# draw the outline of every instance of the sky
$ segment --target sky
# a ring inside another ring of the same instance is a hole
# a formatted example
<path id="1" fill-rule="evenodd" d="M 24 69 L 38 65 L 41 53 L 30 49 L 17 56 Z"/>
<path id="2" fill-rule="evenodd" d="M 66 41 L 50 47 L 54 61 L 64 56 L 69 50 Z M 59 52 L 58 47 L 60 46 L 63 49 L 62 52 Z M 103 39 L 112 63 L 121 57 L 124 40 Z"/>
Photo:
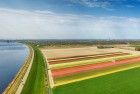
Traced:
<path id="1" fill-rule="evenodd" d="M 140 10 L 139 12 L 140 6 L 140 0 L 0 0 L 0 39 L 140 39 Z"/>

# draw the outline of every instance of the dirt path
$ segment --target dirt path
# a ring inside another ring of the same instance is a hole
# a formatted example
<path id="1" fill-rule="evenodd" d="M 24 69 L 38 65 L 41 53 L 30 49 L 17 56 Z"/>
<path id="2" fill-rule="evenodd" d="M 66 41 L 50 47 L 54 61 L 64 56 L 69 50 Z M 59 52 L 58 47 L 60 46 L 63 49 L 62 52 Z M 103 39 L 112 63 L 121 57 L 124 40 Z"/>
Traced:
<path id="1" fill-rule="evenodd" d="M 22 91 L 25 83 L 26 83 L 27 78 L 31 69 L 34 56 L 34 52 L 32 48 L 31 47 L 32 52 L 31 50 L 32 54 L 32 58 L 30 62 L 30 64 L 22 80 L 22 81 L 19 86 L 15 94 L 21 94 Z"/>
<path id="2" fill-rule="evenodd" d="M 120 65 L 120 64 L 133 63 L 140 61 L 140 57 L 136 57 L 138 58 L 132 58 L 123 60 L 113 61 L 102 63 L 96 64 L 92 64 L 81 66 L 79 66 L 67 68 L 60 69 L 52 70 L 52 74 L 54 78 L 57 77 L 66 76 L 64 75 L 69 75 L 81 72 L 91 70 L 103 68 L 111 66 Z"/>

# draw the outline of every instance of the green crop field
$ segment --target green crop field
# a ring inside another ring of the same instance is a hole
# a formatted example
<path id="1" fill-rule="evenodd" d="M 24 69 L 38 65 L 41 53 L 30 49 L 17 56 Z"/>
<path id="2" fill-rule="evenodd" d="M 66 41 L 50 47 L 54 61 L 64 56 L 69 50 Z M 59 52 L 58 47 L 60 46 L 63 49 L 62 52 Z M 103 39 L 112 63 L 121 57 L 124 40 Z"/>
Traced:
<path id="1" fill-rule="evenodd" d="M 31 70 L 30 71 L 29 75 L 22 91 L 22 94 L 46 94 L 45 83 L 45 65 L 44 60 L 42 54 L 38 48 L 34 47 L 33 46 L 34 52 L 34 58 Z"/>
<path id="2" fill-rule="evenodd" d="M 140 68 L 133 68 L 135 69 L 130 69 L 128 70 L 115 73 L 110 74 L 108 75 L 102 76 L 95 78 L 90 79 L 77 82 L 64 85 L 58 86 L 53 88 L 53 94 L 139 94 L 140 90 Z"/>

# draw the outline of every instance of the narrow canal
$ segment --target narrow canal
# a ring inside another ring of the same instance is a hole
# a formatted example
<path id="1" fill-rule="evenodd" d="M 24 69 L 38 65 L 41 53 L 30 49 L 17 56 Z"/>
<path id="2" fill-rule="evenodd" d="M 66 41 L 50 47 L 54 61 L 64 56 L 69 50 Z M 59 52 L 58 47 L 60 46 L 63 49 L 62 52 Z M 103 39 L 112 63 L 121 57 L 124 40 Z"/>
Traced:
<path id="1" fill-rule="evenodd" d="M 19 43 L 7 42 L 0 42 L 0 94 L 2 94 L 2 93 L 4 90 L 12 80 L 20 68 L 23 64 L 27 56 L 28 56 L 29 50 L 25 45 Z"/>

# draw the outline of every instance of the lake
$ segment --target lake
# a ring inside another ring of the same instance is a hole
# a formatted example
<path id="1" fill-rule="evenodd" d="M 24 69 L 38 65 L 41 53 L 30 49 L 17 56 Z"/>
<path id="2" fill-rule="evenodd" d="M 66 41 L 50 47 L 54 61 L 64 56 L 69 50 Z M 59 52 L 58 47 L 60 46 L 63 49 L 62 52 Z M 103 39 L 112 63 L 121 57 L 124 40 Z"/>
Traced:
<path id="1" fill-rule="evenodd" d="M 27 56 L 28 56 L 29 50 L 24 44 L 11 42 L 0 42 L 0 94 L 1 94 L 8 85 L 12 80 L 20 68 L 23 64 Z"/>

